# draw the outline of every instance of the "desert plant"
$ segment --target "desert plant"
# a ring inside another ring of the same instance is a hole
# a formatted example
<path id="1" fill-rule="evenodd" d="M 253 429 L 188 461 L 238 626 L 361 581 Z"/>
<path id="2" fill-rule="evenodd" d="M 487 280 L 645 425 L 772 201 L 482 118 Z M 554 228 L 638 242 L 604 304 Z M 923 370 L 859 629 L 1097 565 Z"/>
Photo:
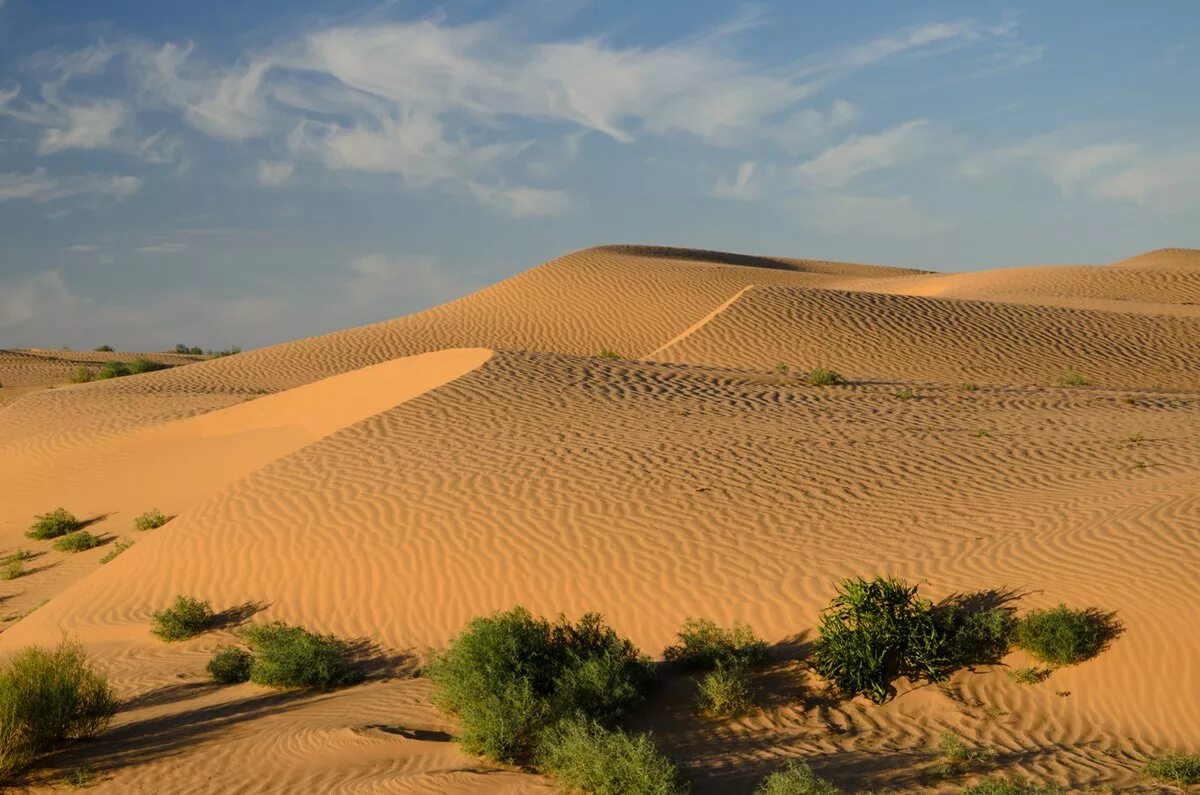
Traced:
<path id="1" fill-rule="evenodd" d="M 817 776 L 807 764 L 793 761 L 782 770 L 769 774 L 755 790 L 755 795 L 844 795 L 843 791 L 828 781 Z"/>
<path id="2" fill-rule="evenodd" d="M 776 364 L 774 369 L 776 373 L 781 374 L 786 374 L 789 372 L 790 368 L 788 364 L 784 362 L 780 362 Z"/>
<path id="3" fill-rule="evenodd" d="M 891 393 L 893 397 L 902 400 L 910 400 L 915 397 L 915 393 L 910 389 L 905 388 L 903 389 L 896 390 Z"/>
<path id="4" fill-rule="evenodd" d="M 1088 385 L 1089 383 L 1081 374 L 1072 369 L 1068 368 L 1061 373 L 1058 378 L 1058 385 L 1066 387 L 1075 387 Z"/>
<path id="5" fill-rule="evenodd" d="M 970 392 L 974 392 L 978 390 L 977 384 L 969 382 L 959 383 L 957 388 L 961 391 Z"/>
<path id="6" fill-rule="evenodd" d="M 52 545 L 55 550 L 67 553 L 75 553 L 95 548 L 102 543 L 101 539 L 86 530 L 78 530 L 57 538 Z"/>
<path id="7" fill-rule="evenodd" d="M 978 783 L 961 791 L 961 795 L 1066 795 L 1067 791 L 1055 785 L 1039 785 L 1020 777 L 1013 776 L 1007 778 L 993 777 L 985 779 Z"/>
<path id="8" fill-rule="evenodd" d="M 210 603 L 180 594 L 169 608 L 154 612 L 152 633 L 161 639 L 170 642 L 191 638 L 206 631 L 212 623 L 213 615 Z"/>
<path id="9" fill-rule="evenodd" d="M 112 346 L 107 344 L 103 344 L 94 348 L 94 352 L 114 352 L 115 350 Z"/>
<path id="10" fill-rule="evenodd" d="M 101 565 L 106 564 L 120 555 L 134 544 L 134 540 L 122 540 L 114 543 L 110 549 L 99 561 Z"/>
<path id="11" fill-rule="evenodd" d="M 749 625 L 735 622 L 731 628 L 723 628 L 708 619 L 687 619 L 677 634 L 678 643 L 665 649 L 663 653 L 664 659 L 684 669 L 700 669 L 711 668 L 719 662 L 736 660 L 746 664 L 753 664 L 761 661 L 765 653 L 765 645 L 754 633 Z"/>
<path id="12" fill-rule="evenodd" d="M 1093 609 L 1072 609 L 1061 603 L 1057 608 L 1031 611 L 1016 624 L 1014 637 L 1016 644 L 1042 662 L 1055 666 L 1073 665 L 1088 660 L 1100 652 L 1120 629 L 1112 617 Z"/>
<path id="13" fill-rule="evenodd" d="M 0 580 L 5 581 L 9 581 L 17 578 L 25 574 L 23 561 L 19 560 L 14 560 L 0 563 Z"/>
<path id="14" fill-rule="evenodd" d="M 1143 775 L 1164 782 L 1170 783 L 1179 788 L 1200 784 L 1200 754 L 1169 753 L 1150 757 L 1143 767 Z"/>
<path id="15" fill-rule="evenodd" d="M 216 358 L 234 355 L 242 352 L 242 349 L 238 346 L 231 346 L 231 347 L 218 351 L 208 350 L 207 355 L 211 357 Z"/>
<path id="16" fill-rule="evenodd" d="M 160 362 L 156 362 L 144 357 L 137 357 L 129 366 L 129 370 L 130 374 L 138 374 L 162 370 L 171 368 L 172 365 Z"/>
<path id="17" fill-rule="evenodd" d="M 747 669 L 744 663 L 734 660 L 718 660 L 714 669 L 706 674 L 699 683 L 697 705 L 700 712 L 710 717 L 725 718 L 741 715 L 749 711 L 753 705 L 753 698 Z"/>
<path id="18" fill-rule="evenodd" d="M 811 386 L 820 386 L 835 385 L 843 383 L 843 378 L 839 373 L 822 367 L 815 367 L 806 374 L 805 383 Z"/>
<path id="19" fill-rule="evenodd" d="M 25 768 L 39 756 L 55 749 L 58 744 L 68 740 L 95 736 L 107 726 L 116 710 L 117 701 L 105 677 L 94 668 L 79 644 L 64 640 L 58 647 L 51 649 L 32 647 L 25 648 L 0 667 L 0 776 L 6 776 Z"/>
<path id="20" fill-rule="evenodd" d="M 123 377 L 130 375 L 131 371 L 128 365 L 123 362 L 114 360 L 105 363 L 96 374 L 96 378 L 101 379 L 107 379 Z"/>
<path id="21" fill-rule="evenodd" d="M 1007 676 L 1016 683 L 1028 685 L 1038 684 L 1046 680 L 1051 673 L 1050 669 L 1033 667 L 1019 667 L 1008 671 Z"/>
<path id="22" fill-rule="evenodd" d="M 37 540 L 46 540 L 59 537 L 82 528 L 85 524 L 65 509 L 61 507 L 48 513 L 36 516 L 34 522 L 26 533 L 27 537 Z"/>
<path id="23" fill-rule="evenodd" d="M 429 666 L 427 672 L 434 684 L 436 704 L 459 717 L 461 729 L 459 740 L 466 750 L 500 761 L 512 761 L 527 757 L 539 732 L 564 717 L 580 715 L 608 726 L 640 704 L 649 679 L 649 665 L 630 642 L 605 625 L 598 614 L 586 614 L 575 624 L 561 616 L 554 624 L 519 607 L 473 620 Z"/>
<path id="24" fill-rule="evenodd" d="M 558 722 L 541 733 L 535 753 L 534 764 L 540 771 L 554 777 L 563 791 L 619 795 L 634 793 L 641 795 L 682 795 L 689 790 L 675 765 L 658 751 L 648 734 L 630 735 L 581 717 L 575 717 Z"/>
<path id="25" fill-rule="evenodd" d="M 620 354 L 608 349 L 604 349 L 599 352 L 598 357 L 601 358 L 616 360 L 622 358 Z"/>
<path id="26" fill-rule="evenodd" d="M 249 681 L 252 669 L 253 657 L 246 651 L 237 647 L 219 646 L 210 659 L 206 667 L 209 674 L 218 682 L 225 684 L 234 684 Z"/>
<path id="27" fill-rule="evenodd" d="M 936 771 L 940 777 L 947 778 L 960 775 L 970 766 L 988 761 L 991 755 L 981 749 L 968 747 L 957 734 L 948 731 L 942 734 L 939 740 L 939 760 Z"/>
<path id="28" fill-rule="evenodd" d="M 94 380 L 94 374 L 88 367 L 80 366 L 73 371 L 69 377 L 70 383 L 78 384 L 79 383 L 86 383 Z"/>
<path id="29" fill-rule="evenodd" d="M 140 531 L 144 531 L 161 527 L 173 517 L 166 515 L 155 509 L 153 509 L 140 515 L 134 519 L 134 529 Z"/>
<path id="30" fill-rule="evenodd" d="M 246 628 L 241 635 L 254 654 L 250 672 L 250 681 L 262 685 L 279 688 L 316 688 L 327 689 L 356 683 L 363 678 L 362 672 L 351 663 L 351 648 L 348 643 L 332 635 L 318 635 L 304 628 L 277 621 Z"/>
<path id="31" fill-rule="evenodd" d="M 33 559 L 36 555 L 31 551 L 23 548 L 19 548 L 12 552 L 0 557 L 0 564 L 4 564 L 16 562 L 23 562 Z"/>
<path id="32" fill-rule="evenodd" d="M 945 619 L 952 626 L 953 644 L 952 658 L 957 666 L 968 666 L 989 663 L 997 663 L 1010 651 L 1016 620 L 1011 610 L 1003 608 L 990 608 L 970 611 L 949 605 Z"/>

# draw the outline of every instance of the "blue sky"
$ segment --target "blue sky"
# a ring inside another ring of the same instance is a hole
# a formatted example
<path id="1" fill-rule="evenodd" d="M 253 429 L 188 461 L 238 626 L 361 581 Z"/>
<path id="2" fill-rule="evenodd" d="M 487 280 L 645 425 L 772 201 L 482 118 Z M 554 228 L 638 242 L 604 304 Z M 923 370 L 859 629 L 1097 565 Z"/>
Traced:
<path id="1" fill-rule="evenodd" d="M 666 244 L 954 270 L 1036 263 L 1106 262 L 1159 246 L 1200 247 L 1200 9 L 1196 2 L 775 2 L 591 2 L 564 0 L 350 3 L 286 1 L 0 0 L 0 346 L 67 345 L 158 349 L 182 342 L 210 347 L 254 346 L 397 316 L 464 294 L 569 250 L 609 242 Z"/>

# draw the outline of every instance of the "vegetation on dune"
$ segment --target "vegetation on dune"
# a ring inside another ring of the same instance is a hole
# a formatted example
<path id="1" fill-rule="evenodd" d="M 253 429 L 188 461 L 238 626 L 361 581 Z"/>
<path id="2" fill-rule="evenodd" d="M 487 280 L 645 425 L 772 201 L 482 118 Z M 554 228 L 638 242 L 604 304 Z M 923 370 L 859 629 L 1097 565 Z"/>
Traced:
<path id="1" fill-rule="evenodd" d="M 910 400 L 915 397 L 915 393 L 910 389 L 905 388 L 893 391 L 891 394 L 898 399 L 903 400 Z"/>
<path id="2" fill-rule="evenodd" d="M 962 790 L 961 795 L 1066 795 L 1067 791 L 1055 785 L 1038 785 L 1023 778 L 1014 776 L 1006 778 L 994 777 L 985 779 L 977 784 Z"/>
<path id="3" fill-rule="evenodd" d="M 170 642 L 184 640 L 200 634 L 210 628 L 213 620 L 213 614 L 210 603 L 180 594 L 169 608 L 154 612 L 152 632 L 161 639 Z"/>
<path id="4" fill-rule="evenodd" d="M 206 667 L 209 674 L 217 681 L 223 684 L 234 684 L 249 681 L 251 676 L 253 658 L 251 654 L 237 647 L 222 646 L 217 648 Z"/>
<path id="5" fill-rule="evenodd" d="M 23 561 L 19 560 L 13 560 L 0 563 L 0 581 L 9 581 L 17 578 L 25 574 Z"/>
<path id="6" fill-rule="evenodd" d="M 972 766 L 987 762 L 991 759 L 991 755 L 982 749 L 968 747 L 959 736 L 952 732 L 944 732 L 939 739 L 939 761 L 935 771 L 941 778 L 948 778 L 960 775 Z"/>
<path id="7" fill-rule="evenodd" d="M 67 553 L 74 553 L 88 550 L 96 547 L 103 543 L 101 539 L 86 530 L 78 530 L 57 538 L 52 545 L 55 550 Z"/>
<path id="8" fill-rule="evenodd" d="M 56 649 L 25 648 L 0 667 L 0 776 L 9 776 L 27 767 L 40 756 L 54 751 L 67 741 L 95 736 L 107 726 L 117 708 L 116 698 L 104 675 L 96 670 L 78 644 L 64 640 Z"/>
<path id="9" fill-rule="evenodd" d="M 753 664 L 761 661 L 765 653 L 766 646 L 754 633 L 749 625 L 735 622 L 731 628 L 723 628 L 708 619 L 687 619 L 677 634 L 678 643 L 665 649 L 663 653 L 664 659 L 683 669 L 710 669 L 720 662 L 739 661 L 744 664 Z"/>
<path id="10" fill-rule="evenodd" d="M 363 678 L 363 673 L 351 663 L 351 645 L 332 635 L 321 635 L 313 633 L 304 628 L 277 621 L 247 628 L 241 632 L 243 640 L 250 646 L 253 656 L 248 679 L 257 684 L 278 688 L 317 688 L 326 689 L 354 684 Z"/>
<path id="11" fill-rule="evenodd" d="M 1031 685 L 1040 683 L 1046 680 L 1051 673 L 1050 669 L 1033 667 L 1022 667 L 1013 669 L 1007 672 L 1008 677 L 1019 684 Z"/>
<path id="12" fill-rule="evenodd" d="M 604 349 L 598 353 L 598 357 L 608 359 L 615 360 L 623 358 L 620 354 L 614 351 L 608 349 Z"/>
<path id="13" fill-rule="evenodd" d="M 1075 387 L 1088 385 L 1089 381 L 1084 378 L 1081 374 L 1074 370 L 1069 368 L 1061 373 L 1058 378 L 1058 385 L 1066 387 Z"/>
<path id="14" fill-rule="evenodd" d="M 1182 788 L 1200 784 L 1200 754 L 1168 753 L 1149 758 L 1143 768 L 1143 775 L 1162 782 L 1170 783 L 1177 787 Z"/>
<path id="15" fill-rule="evenodd" d="M 134 540 L 122 540 L 114 543 L 109 551 L 100 559 L 99 563 L 103 565 L 110 562 L 132 546 L 134 544 Z"/>
<path id="16" fill-rule="evenodd" d="M 1120 631 L 1120 626 L 1112 616 L 1093 609 L 1071 609 L 1061 603 L 1057 608 L 1031 611 L 1016 624 L 1014 639 L 1016 644 L 1042 662 L 1055 666 L 1073 665 L 1090 659 L 1098 654 Z"/>
<path id="17" fill-rule="evenodd" d="M 82 528 L 85 524 L 64 508 L 60 508 L 53 511 L 36 516 L 34 522 L 26 533 L 27 537 L 37 540 L 47 540 L 59 537 Z"/>
<path id="18" fill-rule="evenodd" d="M 534 765 L 542 772 L 554 777 L 562 791 L 596 793 L 603 795 L 684 795 L 688 788 L 675 765 L 659 752 L 648 734 L 631 735 L 582 717 L 572 717 L 560 721 L 542 731 L 539 737 L 534 757 Z"/>
<path id="19" fill-rule="evenodd" d="M 826 369 L 822 367 L 816 367 L 809 371 L 805 377 L 805 384 L 812 386 L 824 386 L 842 384 L 844 380 L 840 374 L 832 370 Z"/>
<path id="20" fill-rule="evenodd" d="M 755 795 L 844 795 L 843 791 L 828 781 L 816 775 L 806 763 L 798 762 L 791 762 L 784 769 L 770 774 L 763 780 L 755 791 Z"/>
<path id="21" fill-rule="evenodd" d="M 116 350 L 110 345 L 104 344 L 94 348 L 94 352 L 113 352 Z"/>
<path id="22" fill-rule="evenodd" d="M 744 663 L 735 658 L 728 660 L 718 660 L 714 669 L 706 674 L 699 683 L 697 706 L 702 715 L 717 718 L 728 718 L 744 714 L 750 711 L 753 706 L 753 697 L 748 670 Z"/>
<path id="23" fill-rule="evenodd" d="M 138 374 L 157 371 L 166 369 L 170 369 L 173 365 L 153 361 L 144 357 L 137 357 L 128 367 L 130 374 Z"/>
<path id="24" fill-rule="evenodd" d="M 140 531 L 144 531 L 158 528 L 167 523 L 172 517 L 164 514 L 155 508 L 140 515 L 134 519 L 134 529 Z"/>
<path id="25" fill-rule="evenodd" d="M 69 382 L 75 384 L 91 382 L 95 378 L 95 374 L 88 367 L 80 366 L 73 371 L 69 378 Z"/>
<path id="26" fill-rule="evenodd" d="M 203 355 L 203 349 L 197 346 L 188 346 L 184 344 L 177 344 L 174 349 L 177 354 L 188 355 Z"/>

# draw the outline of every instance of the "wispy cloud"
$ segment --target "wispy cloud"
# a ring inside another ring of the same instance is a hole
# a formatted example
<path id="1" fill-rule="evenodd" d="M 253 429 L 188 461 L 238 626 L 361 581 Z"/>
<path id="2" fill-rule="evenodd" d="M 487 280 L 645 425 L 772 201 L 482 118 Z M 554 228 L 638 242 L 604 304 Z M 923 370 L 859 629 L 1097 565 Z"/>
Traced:
<path id="1" fill-rule="evenodd" d="M 0 173 L 0 201 L 19 200 L 29 200 L 37 202 L 47 202 L 73 196 L 105 196 L 117 199 L 124 199 L 142 188 L 142 180 L 132 176 L 109 176 L 92 174 L 64 177 L 52 177 L 42 167 L 28 173 Z"/>
<path id="2" fill-rule="evenodd" d="M 345 289 L 347 297 L 357 305 L 366 307 L 390 304 L 399 301 L 425 306 L 446 301 L 469 292 L 475 285 L 440 265 L 436 258 L 425 255 L 388 255 L 381 253 L 372 253 L 357 258 L 348 263 Z"/>
<path id="3" fill-rule="evenodd" d="M 163 241 L 157 241 L 140 246 L 136 248 L 137 253 L 168 255 L 181 253 L 187 250 L 188 246 L 186 242 L 170 241 L 165 240 Z"/>
<path id="4" fill-rule="evenodd" d="M 261 161 L 257 164 L 256 175 L 259 184 L 268 187 L 278 187 L 288 184 L 294 175 L 295 165 L 287 161 Z"/>
<path id="5" fill-rule="evenodd" d="M 20 326 L 36 318 L 53 320 L 61 317 L 76 305 L 77 299 L 67 288 L 60 272 L 56 270 L 48 270 L 32 276 L 0 283 L 0 329 Z"/>
<path id="6" fill-rule="evenodd" d="M 803 184 L 823 187 L 840 187 L 867 173 L 901 165 L 929 152 L 932 139 L 927 119 L 918 119 L 898 125 L 878 134 L 868 135 L 854 135 L 796 167 L 797 175 Z"/>

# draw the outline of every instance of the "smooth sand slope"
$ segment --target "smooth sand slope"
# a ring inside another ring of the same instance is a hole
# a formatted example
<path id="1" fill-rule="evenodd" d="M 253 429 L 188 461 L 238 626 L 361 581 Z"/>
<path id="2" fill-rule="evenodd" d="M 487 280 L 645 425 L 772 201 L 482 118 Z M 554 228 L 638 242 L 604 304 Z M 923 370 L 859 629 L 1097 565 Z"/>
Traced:
<path id="1" fill-rule="evenodd" d="M 54 641 L 65 631 L 82 638 L 129 702 L 106 736 L 53 762 L 63 768 L 88 764 L 102 774 L 97 791 L 550 792 L 544 779 L 471 760 L 444 739 L 455 725 L 431 706 L 428 682 L 413 675 L 431 647 L 441 646 L 472 616 L 521 603 L 540 613 L 599 611 L 648 652 L 657 655 L 687 616 L 749 621 L 775 648 L 776 661 L 758 676 L 761 711 L 737 721 L 707 721 L 691 714 L 691 682 L 675 680 L 656 695 L 645 721 L 705 792 L 746 792 L 789 758 L 804 758 L 846 787 L 953 792 L 956 785 L 922 776 L 946 728 L 996 751 L 999 767 L 1076 787 L 1130 784 L 1148 753 L 1200 745 L 1200 583 L 1200 326 L 1188 315 L 1157 310 L 1176 294 L 1155 286 L 1167 270 L 1191 290 L 1200 278 L 1200 254 L 1176 251 L 1101 269 L 1151 275 L 1125 298 L 1122 312 L 1039 303 L 1026 278 L 1004 302 L 905 294 L 904 282 L 939 277 L 881 267 L 613 246 L 569 255 L 462 300 L 414 316 L 168 371 L 28 396 L 0 411 L 0 474 L 16 487 L 0 525 L 0 544 L 16 547 L 31 514 L 63 504 L 84 515 L 108 514 L 95 528 L 129 537 L 129 516 L 154 505 L 179 516 L 102 568 L 95 549 L 3 585 L 11 606 L 52 598 L 0 634 L 0 650 Z M 1032 686 L 1014 684 L 999 668 L 959 673 L 948 686 L 915 688 L 883 706 L 831 700 L 802 667 L 803 649 L 838 577 L 878 571 L 920 580 L 931 596 L 995 591 L 1021 609 L 1065 602 L 1116 611 L 1127 630 L 1101 657 Z M 175 645 L 149 635 L 149 615 L 183 592 L 255 621 L 278 618 L 378 644 L 368 683 L 315 696 L 209 685 L 202 666 L 232 627 Z M 815 388 L 773 366 L 838 368 L 852 384 Z M 1098 385 L 1070 389 L 1052 385 L 1065 366 Z M 598 358 L 606 348 L 630 358 Z"/>

